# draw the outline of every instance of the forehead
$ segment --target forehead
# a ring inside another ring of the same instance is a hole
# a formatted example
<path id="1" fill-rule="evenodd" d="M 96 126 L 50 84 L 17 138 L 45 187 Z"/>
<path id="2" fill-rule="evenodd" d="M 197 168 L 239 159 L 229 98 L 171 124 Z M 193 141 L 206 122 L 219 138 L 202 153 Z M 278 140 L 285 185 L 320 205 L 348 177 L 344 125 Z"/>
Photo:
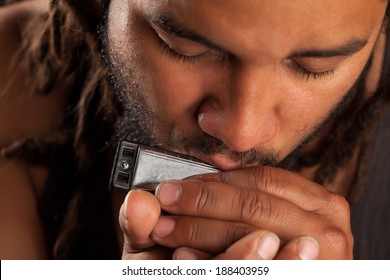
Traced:
<path id="1" fill-rule="evenodd" d="M 227 49 L 234 49 L 239 44 L 241 49 L 248 48 L 248 53 L 252 49 L 261 46 L 273 51 L 284 52 L 283 46 L 305 47 L 310 48 L 310 43 L 315 47 L 332 42 L 336 45 L 351 39 L 369 39 L 375 28 L 381 24 L 387 1 L 379 0 L 279 0 L 243 0 L 237 1 L 215 0 L 170 0 L 158 1 L 146 0 L 133 2 L 147 14 L 153 16 L 168 15 L 174 18 L 181 25 L 200 34 L 218 41 Z"/>
<path id="2" fill-rule="evenodd" d="M 146 0 L 142 1 L 134 1 L 152 10 L 165 10 L 180 14 L 185 18 L 189 20 L 196 18 L 201 19 L 209 18 L 218 21 L 227 23 L 232 21 L 236 24 L 261 26 L 262 25 L 273 25 L 283 22 L 293 23 L 294 22 L 309 23 L 314 21 L 324 24 L 330 24 L 334 25 L 348 21 L 359 21 L 364 18 L 365 22 L 372 21 L 375 14 L 386 6 L 387 1 L 381 0 L 291 0 L 241 0 L 237 1 L 233 0 L 169 0 L 159 1 Z"/>

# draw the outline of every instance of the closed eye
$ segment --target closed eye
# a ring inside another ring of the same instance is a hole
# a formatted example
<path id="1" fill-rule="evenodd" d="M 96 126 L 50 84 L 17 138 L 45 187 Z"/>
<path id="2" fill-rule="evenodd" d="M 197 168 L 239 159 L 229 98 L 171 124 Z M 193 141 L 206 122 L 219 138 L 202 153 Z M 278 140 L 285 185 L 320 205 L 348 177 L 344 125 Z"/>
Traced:
<path id="1" fill-rule="evenodd" d="M 168 33 L 152 23 L 152 27 L 156 33 L 159 38 L 161 43 L 161 47 L 164 53 L 169 55 L 176 59 L 177 59 L 183 62 L 193 62 L 197 59 L 200 58 L 209 52 L 209 49 L 205 46 L 197 42 L 194 42 L 190 40 L 185 38 L 181 38 Z"/>
<path id="2" fill-rule="evenodd" d="M 336 67 L 338 63 L 327 63 L 315 64 L 306 63 L 298 59 L 290 58 L 292 59 L 287 59 L 287 63 L 292 70 L 300 75 L 302 78 L 307 80 L 312 79 L 317 79 L 324 78 L 331 75 L 335 72 Z"/>
<path id="3" fill-rule="evenodd" d="M 333 74 L 335 70 L 335 68 L 332 68 L 321 71 L 315 71 L 307 69 L 295 61 L 293 60 L 292 64 L 295 71 L 297 71 L 301 76 L 303 78 L 307 80 L 312 79 L 310 78 L 317 79 L 323 78 Z"/>
<path id="4" fill-rule="evenodd" d="M 164 51 L 162 52 L 182 62 L 189 63 L 195 62 L 196 61 L 204 56 L 204 53 L 203 53 L 192 55 L 183 54 L 177 50 L 168 45 L 165 41 L 161 40 L 161 49 Z"/>

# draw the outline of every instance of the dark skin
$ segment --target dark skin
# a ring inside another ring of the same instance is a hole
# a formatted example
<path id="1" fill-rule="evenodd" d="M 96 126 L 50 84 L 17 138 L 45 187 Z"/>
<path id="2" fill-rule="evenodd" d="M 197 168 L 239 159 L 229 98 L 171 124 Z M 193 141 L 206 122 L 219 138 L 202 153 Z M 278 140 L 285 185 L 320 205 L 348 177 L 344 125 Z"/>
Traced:
<path id="1" fill-rule="evenodd" d="M 280 162 L 289 154 L 329 115 L 358 77 L 372 54 L 374 63 L 367 77 L 367 98 L 376 89 L 383 55 L 383 35 L 381 31 L 386 1 L 346 0 L 246 1 L 126 1 L 112 0 L 110 7 L 108 32 L 112 51 L 123 64 L 117 75 L 123 77 L 125 90 L 131 91 L 131 81 L 137 82 L 150 113 L 150 127 L 156 143 L 165 148 L 194 155 L 221 168 L 224 172 L 218 175 L 207 175 L 174 182 L 181 190 L 177 201 L 172 203 L 174 187 L 162 183 L 155 195 L 141 191 L 130 191 L 120 212 L 124 197 L 114 192 L 115 220 L 119 217 L 118 233 L 125 259 L 199 258 L 240 259 L 352 259 L 352 236 L 350 230 L 348 205 L 343 197 L 348 191 L 347 186 L 355 167 L 354 158 L 339 172 L 334 183 L 320 186 L 312 182 L 313 170 L 304 170 L 299 174 L 247 162 L 247 155 L 237 159 L 234 155 L 255 150 L 259 160 L 274 153 Z M 45 138 L 60 127 L 67 105 L 67 87 L 57 88 L 50 96 L 34 95 L 26 97 L 24 84 L 26 73 L 9 71 L 12 58 L 20 45 L 20 23 L 35 15 L 47 13 L 49 0 L 30 0 L 0 9 L 0 37 L 5 38 L 0 45 L 0 148 L 6 147 L 21 137 Z M 47 169 L 40 167 L 32 167 L 19 160 L 11 160 L 0 157 L 0 259 L 28 259 L 47 258 L 44 237 L 36 204 L 47 177 Z M 188 29 L 218 45 L 217 51 L 204 42 L 165 33 L 151 23 L 150 16 L 167 13 Z M 224 153 L 204 153 L 188 144 L 188 139 L 201 138 L 206 134 L 220 140 L 229 149 Z M 348 54 L 329 56 L 329 51 L 350 49 L 351 42 L 367 42 Z M 162 40 L 181 55 L 200 58 L 178 58 L 161 49 Z M 320 136 L 306 148 L 314 148 L 320 141 Z M 311 74 L 293 66 L 294 61 Z"/>
<path id="2" fill-rule="evenodd" d="M 197 176 L 186 180 L 160 183 L 155 195 L 137 190 L 129 193 L 120 211 L 120 222 L 124 236 L 123 259 L 190 258 L 249 259 L 353 259 L 353 237 L 350 229 L 349 206 L 343 195 L 348 192 L 348 183 L 355 167 L 355 156 L 338 174 L 334 183 L 321 186 L 311 181 L 315 167 L 297 174 L 277 168 L 268 167 L 246 161 L 249 151 L 256 151 L 258 160 L 273 158 L 280 162 L 323 122 L 358 78 L 371 55 L 374 63 L 367 77 L 367 98 L 376 87 L 383 51 L 381 30 L 386 6 L 385 1 L 292 1 L 248 1 L 237 2 L 203 1 L 126 2 L 113 1 L 110 8 L 108 30 L 111 60 L 130 100 L 136 90 L 129 81 L 140 81 L 136 86 L 145 98 L 145 105 L 151 113 L 149 122 L 155 140 L 161 147 L 190 154 L 217 166 L 225 172 L 220 174 Z M 222 142 L 227 149 L 222 154 L 213 149 L 207 152 L 195 146 L 186 145 L 191 137 L 201 138 L 202 133 L 212 136 Z M 305 148 L 309 150 L 320 143 L 320 135 Z M 161 41 L 170 48 L 169 53 L 160 53 Z"/>

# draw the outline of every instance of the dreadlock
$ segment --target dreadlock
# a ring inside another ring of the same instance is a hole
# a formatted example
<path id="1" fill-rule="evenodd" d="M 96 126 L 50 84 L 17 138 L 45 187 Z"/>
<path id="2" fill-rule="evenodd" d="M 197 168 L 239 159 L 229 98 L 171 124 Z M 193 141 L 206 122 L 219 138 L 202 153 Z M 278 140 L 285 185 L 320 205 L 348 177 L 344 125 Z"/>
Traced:
<path id="1" fill-rule="evenodd" d="M 49 242 L 49 248 L 56 248 L 50 255 L 57 258 L 95 257 L 96 249 L 87 248 L 91 255 L 85 254 L 81 256 L 75 254 L 86 241 L 84 235 L 91 216 L 96 215 L 94 205 L 107 205 L 100 213 L 110 212 L 110 204 L 107 200 L 107 160 L 105 152 L 113 144 L 111 140 L 114 132 L 115 121 L 122 112 L 121 106 L 114 98 L 107 76 L 107 70 L 103 62 L 98 28 L 108 7 L 109 0 L 53 0 L 48 14 L 40 16 L 30 21 L 25 29 L 23 45 L 19 54 L 26 62 L 21 65 L 30 75 L 29 86 L 36 94 L 51 94 L 64 79 L 71 85 L 68 105 L 62 127 L 55 134 L 43 139 L 32 138 L 20 139 L 2 151 L 5 157 L 23 159 L 30 164 L 43 165 L 50 167 L 59 159 L 67 158 L 67 164 L 74 167 L 69 167 L 67 180 L 69 191 L 66 195 L 71 201 L 60 206 L 62 212 L 66 213 L 58 226 L 58 231 Z M 319 165 L 315 180 L 320 183 L 332 182 L 338 169 L 345 165 L 359 146 L 359 164 L 352 184 L 361 185 L 365 168 L 365 161 L 371 128 L 380 115 L 384 104 L 389 101 L 390 83 L 388 79 L 383 79 L 376 93 L 365 102 L 361 104 L 352 100 L 341 116 L 339 121 L 325 141 L 322 150 L 315 153 L 315 161 L 305 165 Z M 350 196 L 352 198 L 359 192 L 359 188 L 354 188 Z M 94 236 L 100 229 L 96 228 L 86 236 Z M 358 90 L 365 89 L 362 81 L 358 86 Z M 116 243 L 112 240 L 106 244 Z M 107 220 L 113 220 L 110 215 Z"/>
<path id="2" fill-rule="evenodd" d="M 112 220 L 107 184 L 108 180 L 105 151 L 110 148 L 114 122 L 120 112 L 120 108 L 111 95 L 110 85 L 106 79 L 107 71 L 100 55 L 101 44 L 96 35 L 102 10 L 99 1 L 53 1 L 50 5 L 50 11 L 31 20 L 24 28 L 23 43 L 14 63 L 15 67 L 29 73 L 27 84 L 31 94 L 50 95 L 59 85 L 68 84 L 72 86 L 68 89 L 69 97 L 64 120 L 60 129 L 55 133 L 45 138 L 26 138 L 20 139 L 1 151 L 6 158 L 20 158 L 32 165 L 42 165 L 54 169 L 60 158 L 61 163 L 59 174 L 63 182 L 53 182 L 57 188 L 61 188 L 58 184 L 64 184 L 58 200 L 50 193 L 42 195 L 47 201 L 51 201 L 49 206 L 56 217 L 52 217 L 43 211 L 41 214 L 48 224 L 55 222 L 58 228 L 55 233 L 48 237 L 48 248 L 54 248 L 54 252 L 49 252 L 49 256 L 56 258 L 92 258 L 105 253 L 87 247 L 81 255 L 76 251 L 81 249 L 84 243 L 81 239 L 92 215 L 107 216 L 107 221 Z M 95 236 L 98 229 L 89 235 Z M 105 244 L 116 244 L 111 240 Z M 96 173 L 103 175 L 99 179 Z M 68 204 L 66 198 L 72 199 Z"/>
<path id="3" fill-rule="evenodd" d="M 6 150 L 4 154 L 14 157 L 19 155 L 24 150 L 37 154 L 39 150 L 40 156 L 26 156 L 29 164 L 42 164 L 41 160 L 51 162 L 56 156 L 53 149 L 57 143 L 61 146 L 67 141 L 72 141 L 80 161 L 88 160 L 90 153 L 102 148 L 109 135 L 101 132 L 110 132 L 112 124 L 116 117 L 118 108 L 110 93 L 110 86 L 106 79 L 107 71 L 100 55 L 100 43 L 96 35 L 96 28 L 98 24 L 98 11 L 95 1 L 60 1 L 54 0 L 51 4 L 49 15 L 42 15 L 26 24 L 23 43 L 17 60 L 21 61 L 25 57 L 24 63 L 17 66 L 30 74 L 27 83 L 31 92 L 44 95 L 51 94 L 59 84 L 67 83 L 71 85 L 69 90 L 70 96 L 63 127 L 59 133 L 46 139 L 21 139 Z M 89 15 L 80 19 L 79 13 L 75 13 L 72 7 L 76 8 L 76 3 L 80 9 L 76 9 Z M 88 14 L 85 8 L 89 5 Z M 96 124 L 94 126 L 88 125 L 92 123 Z M 102 138 L 103 134 L 108 136 Z M 96 10 L 94 14 L 93 6 Z"/>

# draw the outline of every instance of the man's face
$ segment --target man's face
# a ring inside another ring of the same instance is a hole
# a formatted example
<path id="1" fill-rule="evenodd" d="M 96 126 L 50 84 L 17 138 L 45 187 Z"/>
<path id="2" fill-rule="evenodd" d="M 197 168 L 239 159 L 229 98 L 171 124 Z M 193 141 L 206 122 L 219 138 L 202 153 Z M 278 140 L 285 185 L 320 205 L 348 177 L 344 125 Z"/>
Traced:
<path id="1" fill-rule="evenodd" d="M 127 126 L 121 127 L 133 140 L 145 142 L 198 157 L 223 169 L 232 169 L 251 164 L 274 164 L 288 156 L 319 128 L 339 105 L 361 74 L 372 52 L 382 25 L 387 1 L 347 0 L 245 0 L 237 1 L 203 0 L 128 1 L 112 0 L 108 15 L 107 40 L 109 57 L 118 95 L 127 109 Z"/>

